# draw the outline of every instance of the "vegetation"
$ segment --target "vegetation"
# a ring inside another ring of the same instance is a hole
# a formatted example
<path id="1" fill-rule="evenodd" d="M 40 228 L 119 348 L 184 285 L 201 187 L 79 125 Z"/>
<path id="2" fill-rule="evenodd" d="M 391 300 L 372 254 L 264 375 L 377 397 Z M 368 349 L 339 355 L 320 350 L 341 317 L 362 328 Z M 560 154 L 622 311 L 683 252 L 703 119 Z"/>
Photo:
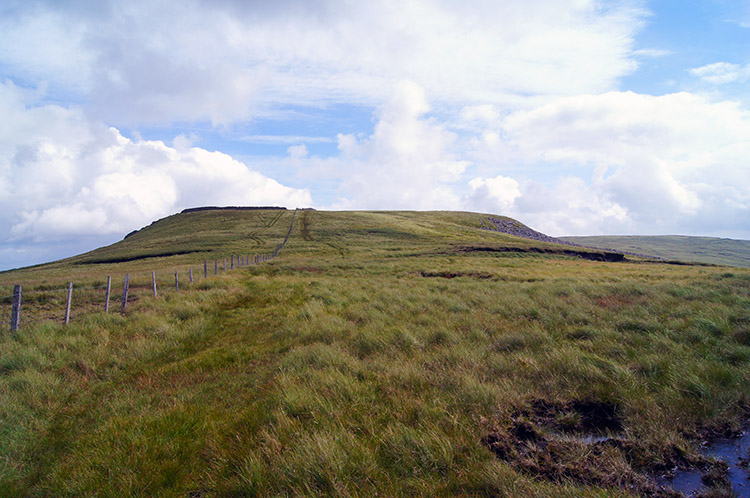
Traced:
<path id="1" fill-rule="evenodd" d="M 563 240 L 586 246 L 648 255 L 668 260 L 724 265 L 750 268 L 750 241 L 708 237 L 676 236 L 606 236 L 562 237 Z"/>
<path id="2" fill-rule="evenodd" d="M 77 316 L 69 326 L 43 320 L 0 338 L 0 496 L 92 496 L 435 496 L 622 497 L 655 492 L 648 484 L 650 474 L 671 464 L 700 464 L 694 445 L 697 437 L 738 429 L 748 418 L 750 388 L 750 270 L 629 262 L 598 262 L 556 252 L 557 246 L 482 230 L 486 214 L 434 212 L 299 212 L 288 245 L 274 261 L 202 278 L 202 260 L 270 250 L 283 240 L 292 218 L 292 211 L 201 211 L 167 218 L 113 246 L 50 265 L 0 274 L 3 296 L 18 281 L 40 293 L 71 280 L 93 287 L 109 274 L 166 275 L 192 267 L 201 270 L 195 283 L 150 299 L 145 289 L 124 315 L 95 311 Z M 588 444 L 591 436 L 615 436 L 607 446 Z"/>

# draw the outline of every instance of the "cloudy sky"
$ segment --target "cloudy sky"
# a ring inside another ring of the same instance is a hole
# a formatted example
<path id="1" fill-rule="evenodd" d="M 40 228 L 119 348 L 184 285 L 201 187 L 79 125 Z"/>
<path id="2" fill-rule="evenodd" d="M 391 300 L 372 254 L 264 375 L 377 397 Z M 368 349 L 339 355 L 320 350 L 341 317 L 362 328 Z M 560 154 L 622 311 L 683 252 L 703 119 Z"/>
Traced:
<path id="1" fill-rule="evenodd" d="M 61 1 L 1 0 L 0 15 L 0 270 L 52 260 L 117 241 L 126 233 L 187 207 L 206 205 L 258 205 L 311 206 L 322 209 L 438 209 L 479 211 L 511 216 L 551 235 L 614 234 L 688 234 L 750 239 L 750 4 L 745 0 L 492 0 L 266 1 L 200 0 Z"/>

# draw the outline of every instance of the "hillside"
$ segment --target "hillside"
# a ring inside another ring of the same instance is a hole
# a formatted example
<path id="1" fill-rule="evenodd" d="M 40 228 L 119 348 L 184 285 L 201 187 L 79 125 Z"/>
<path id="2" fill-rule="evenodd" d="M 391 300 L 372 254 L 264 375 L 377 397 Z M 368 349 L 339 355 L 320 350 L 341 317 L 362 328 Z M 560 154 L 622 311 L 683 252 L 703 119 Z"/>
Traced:
<path id="1" fill-rule="evenodd" d="M 584 246 L 649 255 L 667 260 L 672 260 L 733 266 L 750 268 L 750 241 L 707 237 L 679 236 L 584 236 L 574 237 L 561 237 L 562 240 Z"/>
<path id="2" fill-rule="evenodd" d="M 0 497 L 151 496 L 182 497 L 274 496 L 457 496 L 596 497 L 676 496 L 656 484 L 655 477 L 677 466 L 715 473 L 715 492 L 727 492 L 719 467 L 697 451 L 704 438 L 737 432 L 750 417 L 750 270 L 644 262 L 635 257 L 611 262 L 607 253 L 487 231 L 490 214 L 445 212 L 328 212 L 269 209 L 252 211 L 197 211 L 164 218 L 111 246 L 47 265 L 0 274 L 2 324 L 8 322 L 12 284 L 24 284 L 23 319 L 17 333 L 0 335 Z M 102 283 L 113 277 L 113 302 L 119 302 L 125 272 L 133 282 L 126 313 L 101 311 Z M 285 237 L 295 216 L 290 239 L 276 259 L 223 270 L 224 258 L 269 254 Z M 61 325 L 66 282 L 75 281 L 72 323 Z M 151 271 L 155 273 L 160 293 L 152 297 Z M 179 291 L 174 287 L 174 272 L 181 276 Z M 185 281 L 191 269 L 196 282 Z"/>

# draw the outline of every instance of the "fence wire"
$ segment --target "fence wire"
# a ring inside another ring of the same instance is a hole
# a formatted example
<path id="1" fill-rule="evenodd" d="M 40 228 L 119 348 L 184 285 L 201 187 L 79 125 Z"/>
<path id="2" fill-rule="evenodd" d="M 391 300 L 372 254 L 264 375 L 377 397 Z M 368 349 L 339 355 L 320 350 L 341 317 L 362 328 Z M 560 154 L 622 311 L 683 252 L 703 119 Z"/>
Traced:
<path id="1" fill-rule="evenodd" d="M 215 276 L 235 269 L 258 265 L 274 259 L 286 244 L 294 226 L 297 211 L 295 208 L 289 230 L 283 242 L 277 245 L 272 253 L 256 255 L 235 255 L 207 260 L 196 267 L 181 267 L 155 273 L 141 271 L 129 274 L 129 281 L 127 303 L 129 305 L 147 297 L 153 297 L 155 280 L 157 297 L 161 295 L 168 295 L 194 286 Z M 26 287 L 22 286 L 20 322 L 19 329 L 43 323 L 64 323 L 67 304 L 68 287 L 41 283 Z M 88 313 L 105 311 L 107 283 L 106 279 L 94 279 L 90 282 L 81 286 L 73 285 L 70 320 Z M 109 304 L 109 312 L 120 312 L 124 287 L 125 275 L 111 277 Z M 3 286 L 0 290 L 0 322 L 10 325 L 14 298 L 13 286 Z M 190 270 L 192 270 L 193 282 L 190 282 Z"/>

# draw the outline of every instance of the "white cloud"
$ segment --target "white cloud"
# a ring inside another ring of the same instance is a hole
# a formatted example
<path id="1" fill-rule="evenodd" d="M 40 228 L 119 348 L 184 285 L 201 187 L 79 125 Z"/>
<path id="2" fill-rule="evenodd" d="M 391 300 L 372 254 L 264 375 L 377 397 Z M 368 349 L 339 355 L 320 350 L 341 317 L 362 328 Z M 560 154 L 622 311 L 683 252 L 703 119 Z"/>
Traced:
<path id="1" fill-rule="evenodd" d="M 297 145 L 293 145 L 288 147 L 287 151 L 289 155 L 292 159 L 299 160 L 303 159 L 308 156 L 308 150 L 305 144 L 299 144 Z"/>
<path id="2" fill-rule="evenodd" d="M 450 186 L 460 178 L 469 163 L 456 159 L 454 149 L 455 135 L 447 131 L 439 124 L 424 116 L 430 109 L 423 90 L 414 83 L 407 82 L 399 84 L 392 97 L 379 111 L 379 119 L 371 136 L 360 138 L 350 135 L 339 135 L 340 156 L 334 160 L 342 177 L 341 191 L 344 198 L 335 206 L 339 208 L 350 207 L 376 209 L 451 209 L 459 207 L 459 199 Z"/>
<path id="3" fill-rule="evenodd" d="M 668 50 L 660 49 L 655 49 L 641 49 L 633 51 L 633 55 L 635 56 L 649 58 L 658 58 L 667 56 L 672 54 L 673 52 Z"/>
<path id="4" fill-rule="evenodd" d="M 519 180 L 520 192 L 509 206 L 505 199 L 495 204 L 500 209 L 508 209 L 510 214 L 528 218 L 532 223 L 557 235 L 576 233 L 651 233 L 676 232 L 696 234 L 731 234 L 748 237 L 750 232 L 747 222 L 750 217 L 750 168 L 746 165 L 750 152 L 750 114 L 734 102 L 713 102 L 704 97 L 683 93 L 656 97 L 631 93 L 613 92 L 601 95 L 564 98 L 531 110 L 510 113 L 497 128 L 488 128 L 481 137 L 473 141 L 475 161 L 485 173 L 512 167 L 525 167 L 546 172 L 547 180 Z M 478 188 L 490 181 L 480 179 L 473 182 L 469 205 L 486 205 L 487 195 Z"/>
<path id="5" fill-rule="evenodd" d="M 0 126 L 0 168 L 3 180 L 0 184 L 0 229 L 16 241 L 32 240 L 37 241 L 62 240 L 81 235 L 122 234 L 183 208 L 201 205 L 286 205 L 290 207 L 312 205 L 308 191 L 286 187 L 226 155 L 190 146 L 195 137 L 178 136 L 172 148 L 159 141 L 133 141 L 121 135 L 118 130 L 90 123 L 81 111 L 52 105 L 28 108 L 22 100 L 23 93 L 11 84 L 0 85 L 0 113 L 15 126 Z"/>
<path id="6" fill-rule="evenodd" d="M 464 200 L 473 209 L 488 212 L 498 212 L 507 213 L 514 209 L 514 203 L 521 195 L 518 182 L 512 178 L 499 176 L 493 178 L 489 178 L 485 180 L 481 178 L 476 178 L 469 182 L 469 186 L 472 192 L 470 196 Z"/>
<path id="7" fill-rule="evenodd" d="M 619 78 L 635 69 L 636 63 L 631 53 L 633 38 L 646 14 L 631 2 L 605 2 L 597 0 L 479 0 L 466 4 L 436 0 L 364 2 L 321 1 L 317 2 L 287 1 L 268 4 L 187 0 L 177 8 L 170 2 L 136 0 L 128 2 L 105 2 L 82 9 L 72 3 L 25 5 L 20 2 L 4 16 L 0 60 L 17 76 L 35 86 L 48 83 L 55 89 L 76 93 L 96 118 L 115 125 L 148 122 L 168 122 L 208 119 L 221 124 L 245 120 L 275 104 L 320 105 L 322 101 L 375 104 L 387 97 L 393 84 L 404 79 L 415 81 L 434 97 L 446 102 L 507 101 L 519 92 L 557 95 L 611 90 Z"/>
<path id="8" fill-rule="evenodd" d="M 742 82 L 750 80 L 750 64 L 743 66 L 725 62 L 718 62 L 696 68 L 690 69 L 690 73 L 694 76 L 699 78 L 703 81 L 711 84 L 718 85 L 737 82 Z"/>

